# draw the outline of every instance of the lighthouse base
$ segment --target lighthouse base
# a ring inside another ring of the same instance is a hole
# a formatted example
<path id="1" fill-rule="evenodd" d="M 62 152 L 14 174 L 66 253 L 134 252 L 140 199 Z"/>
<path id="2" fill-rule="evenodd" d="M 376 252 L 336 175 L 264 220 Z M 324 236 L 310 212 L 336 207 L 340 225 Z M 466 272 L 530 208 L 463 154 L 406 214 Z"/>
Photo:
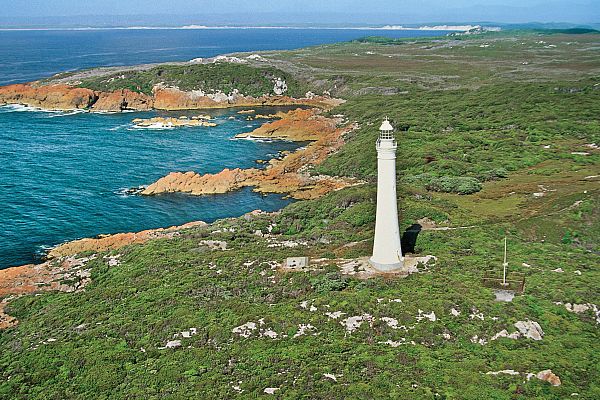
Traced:
<path id="1" fill-rule="evenodd" d="M 397 272 L 403 270 L 404 266 L 404 265 L 403 261 L 401 261 L 394 263 L 389 264 L 379 263 L 373 260 L 373 258 L 369 258 L 369 263 L 372 267 L 381 272 Z"/>

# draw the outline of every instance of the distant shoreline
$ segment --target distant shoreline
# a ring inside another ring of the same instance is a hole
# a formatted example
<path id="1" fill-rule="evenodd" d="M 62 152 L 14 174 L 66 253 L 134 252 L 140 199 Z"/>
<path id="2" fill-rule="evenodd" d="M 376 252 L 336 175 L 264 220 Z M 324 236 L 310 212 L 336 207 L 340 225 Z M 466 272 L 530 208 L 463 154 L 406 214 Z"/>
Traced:
<path id="1" fill-rule="evenodd" d="M 325 26 L 324 27 L 280 26 L 230 26 L 226 25 L 218 26 L 194 25 L 184 25 L 182 26 L 133 26 L 111 27 L 38 27 L 0 27 L 0 31 L 87 31 L 120 30 L 232 30 L 255 29 L 270 29 L 279 30 L 283 29 L 290 30 L 362 30 L 366 31 L 370 30 L 393 31 L 403 30 L 406 31 L 456 31 L 460 32 L 480 27 L 480 25 L 441 25 L 410 27 L 405 27 L 401 25 L 367 26 L 329 27 Z M 487 30 L 500 30 L 500 27 L 486 27 Z"/>

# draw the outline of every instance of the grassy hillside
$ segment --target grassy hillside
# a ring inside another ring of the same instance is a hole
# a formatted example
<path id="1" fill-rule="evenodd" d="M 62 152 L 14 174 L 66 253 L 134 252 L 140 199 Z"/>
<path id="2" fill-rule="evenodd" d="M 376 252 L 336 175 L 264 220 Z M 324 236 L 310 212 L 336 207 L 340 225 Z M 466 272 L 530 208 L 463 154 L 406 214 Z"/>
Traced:
<path id="1" fill-rule="evenodd" d="M 311 86 L 343 95 L 349 102 L 332 111 L 359 123 L 360 128 L 347 137 L 347 144 L 320 167 L 318 172 L 364 178 L 367 184 L 332 193 L 321 199 L 294 203 L 275 215 L 254 215 L 187 230 L 172 239 L 161 239 L 97 256 L 86 265 L 92 271 L 92 283 L 81 293 L 49 293 L 12 300 L 7 310 L 20 320 L 20 325 L 0 333 L 0 399 L 131 398 L 431 399 L 594 399 L 600 397 L 599 321 L 592 308 L 580 313 L 570 312 L 565 303 L 600 306 L 600 151 L 591 144 L 600 144 L 600 64 L 598 35 L 516 35 L 408 42 L 401 44 L 351 43 L 264 54 L 276 68 L 311 77 Z M 374 143 L 382 116 L 388 115 L 398 129 L 398 173 L 400 221 L 402 232 L 424 217 L 441 229 L 424 229 L 417 236 L 414 253 L 437 256 L 437 262 L 404 279 L 378 277 L 364 280 L 342 273 L 341 265 L 370 254 L 374 229 L 376 157 Z M 504 236 L 508 236 L 510 271 L 525 273 L 527 290 L 509 303 L 496 302 L 493 291 L 481 285 L 484 270 L 500 271 Z M 493 338 L 500 331 L 514 332 L 517 320 L 538 322 L 544 333 L 542 340 Z M 276 268 L 287 257 L 304 255 L 324 260 L 316 271 L 282 272 Z M 560 387 L 526 376 L 549 368 L 562 379 Z M 228 250 L 212 250 L 207 240 L 226 241 Z M 181 340 L 181 347 L 165 348 L 171 340 Z M 520 375 L 487 374 L 511 369 Z M 360 327 L 347 328 L 353 316 Z"/>
<path id="2" fill-rule="evenodd" d="M 230 93 L 237 88 L 243 95 L 258 96 L 273 93 L 274 79 L 281 78 L 285 80 L 288 86 L 287 94 L 297 97 L 303 96 L 307 90 L 302 84 L 286 73 L 271 67 L 256 68 L 248 65 L 221 62 L 212 64 L 162 65 L 146 70 L 132 70 L 83 79 L 79 86 L 100 91 L 110 91 L 122 89 L 126 89 L 151 95 L 154 85 L 162 83 L 168 86 L 174 86 L 186 91 L 197 90 L 202 90 L 209 93 L 216 91 Z"/>

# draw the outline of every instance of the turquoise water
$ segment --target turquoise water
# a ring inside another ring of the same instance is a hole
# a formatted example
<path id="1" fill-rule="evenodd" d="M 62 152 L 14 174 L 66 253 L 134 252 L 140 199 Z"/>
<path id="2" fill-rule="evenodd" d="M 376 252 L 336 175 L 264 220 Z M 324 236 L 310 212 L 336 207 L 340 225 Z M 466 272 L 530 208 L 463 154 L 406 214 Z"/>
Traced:
<path id="1" fill-rule="evenodd" d="M 101 234 L 140 230 L 181 224 L 195 220 L 213 221 L 218 218 L 237 216 L 255 209 L 276 210 L 289 202 L 277 195 L 261 196 L 246 189 L 223 195 L 200 197 L 173 194 L 153 197 L 126 196 L 123 189 L 150 183 L 172 171 L 218 172 L 224 168 L 257 166 L 254 160 L 272 158 L 278 151 L 293 149 L 298 145 L 283 142 L 269 143 L 229 140 L 237 133 L 254 129 L 260 122 L 248 122 L 233 111 L 213 112 L 220 126 L 213 128 L 188 128 L 166 131 L 132 129 L 131 120 L 137 117 L 151 117 L 157 113 L 135 113 L 104 115 L 85 113 L 53 113 L 34 111 L 21 107 L 0 107 L 0 268 L 33 262 L 49 247 L 69 240 Z M 350 40 L 366 36 L 411 37 L 442 35 L 448 32 L 337 29 L 253 29 L 148 30 L 125 30 L 43 31 L 0 31 L 0 85 L 39 79 L 59 72 L 92 67 L 186 60 L 231 52 L 288 49 Z M 236 115 L 236 120 L 227 120 L 228 115 Z"/>
<path id="2" fill-rule="evenodd" d="M 219 218 L 237 216 L 254 209 L 277 210 L 289 202 L 278 195 L 259 195 L 247 189 L 216 196 L 163 195 L 148 197 L 123 194 L 124 189 L 151 183 L 172 171 L 218 172 L 224 168 L 257 167 L 255 160 L 273 158 L 279 151 L 296 149 L 299 145 L 286 142 L 261 142 L 232 139 L 235 134 L 256 128 L 262 122 L 248 121 L 234 110 L 208 112 L 216 118 L 217 127 L 180 128 L 168 130 L 137 129 L 130 122 L 135 118 L 146 118 L 156 115 L 196 115 L 200 112 L 99 114 L 32 111 L 22 106 L 0 107 L 0 222 L 0 268 L 32 262 L 44 248 L 69 240 L 106 233 L 125 232 L 182 224 L 194 220 L 212 221 Z M 233 115 L 235 120 L 227 119 Z"/>

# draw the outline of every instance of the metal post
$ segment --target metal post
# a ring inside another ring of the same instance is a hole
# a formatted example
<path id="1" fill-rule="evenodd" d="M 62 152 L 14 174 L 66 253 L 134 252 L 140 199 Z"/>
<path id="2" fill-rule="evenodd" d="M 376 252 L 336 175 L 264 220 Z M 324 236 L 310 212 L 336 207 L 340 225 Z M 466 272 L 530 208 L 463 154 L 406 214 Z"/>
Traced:
<path id="1" fill-rule="evenodd" d="M 504 242 L 504 253 L 503 272 L 503 281 L 502 285 L 505 286 L 507 286 L 506 280 L 507 268 L 508 265 L 507 260 L 507 237 L 505 237 Z"/>

